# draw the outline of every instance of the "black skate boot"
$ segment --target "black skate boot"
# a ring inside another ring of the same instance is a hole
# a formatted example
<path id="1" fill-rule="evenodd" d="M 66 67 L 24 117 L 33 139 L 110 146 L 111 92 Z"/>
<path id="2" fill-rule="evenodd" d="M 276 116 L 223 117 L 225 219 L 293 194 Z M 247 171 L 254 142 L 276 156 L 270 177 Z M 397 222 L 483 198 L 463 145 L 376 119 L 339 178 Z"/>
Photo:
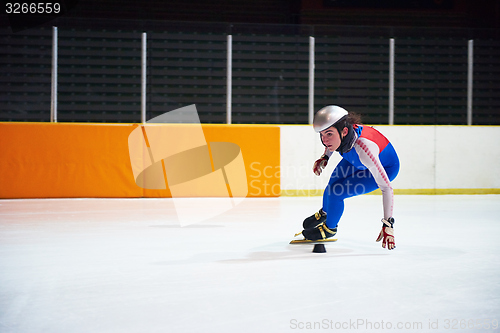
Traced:
<path id="1" fill-rule="evenodd" d="M 326 221 L 326 217 L 327 215 L 321 208 L 318 212 L 311 216 L 307 218 L 303 221 L 303 228 L 306 229 L 315 228 Z"/>
<path id="2" fill-rule="evenodd" d="M 321 223 L 320 225 L 314 228 L 309 228 L 302 231 L 302 234 L 306 240 L 323 240 L 335 236 L 337 232 L 337 227 L 332 229 L 328 228 L 324 223 Z"/>

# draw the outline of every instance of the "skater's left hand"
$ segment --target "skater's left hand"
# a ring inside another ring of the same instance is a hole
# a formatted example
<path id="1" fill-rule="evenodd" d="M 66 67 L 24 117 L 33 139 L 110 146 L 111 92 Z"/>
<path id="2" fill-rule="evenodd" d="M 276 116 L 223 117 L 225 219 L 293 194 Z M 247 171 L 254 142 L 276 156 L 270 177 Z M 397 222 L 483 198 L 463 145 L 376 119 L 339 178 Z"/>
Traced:
<path id="1" fill-rule="evenodd" d="M 382 219 L 383 224 L 382 229 L 377 238 L 376 242 L 378 242 L 382 240 L 382 247 L 391 250 L 395 248 L 394 231 L 393 226 L 394 222 L 394 218 L 390 217 L 392 218 L 386 219 Z"/>

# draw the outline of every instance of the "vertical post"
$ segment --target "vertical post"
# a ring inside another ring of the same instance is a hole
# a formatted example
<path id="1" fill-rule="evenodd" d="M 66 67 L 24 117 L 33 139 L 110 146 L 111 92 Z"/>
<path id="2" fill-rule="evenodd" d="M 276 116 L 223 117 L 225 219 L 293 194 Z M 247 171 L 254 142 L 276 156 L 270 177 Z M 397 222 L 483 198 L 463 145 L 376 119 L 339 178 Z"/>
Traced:
<path id="1" fill-rule="evenodd" d="M 58 70 L 57 72 L 58 66 L 58 29 L 54 25 L 53 29 L 52 52 L 52 63 L 51 86 L 51 109 L 50 122 L 57 122 L 57 83 L 58 81 L 57 76 Z"/>
<path id="2" fill-rule="evenodd" d="M 395 42 L 394 38 L 389 39 L 390 44 L 389 55 L 389 125 L 394 125 L 394 74 L 395 52 Z"/>
<path id="3" fill-rule="evenodd" d="M 226 123 L 231 125 L 232 121 L 232 35 L 228 35 L 227 38 L 227 80 L 226 103 Z"/>
<path id="4" fill-rule="evenodd" d="M 308 103 L 308 113 L 309 117 L 308 118 L 309 124 L 313 125 L 314 111 L 314 80 L 315 58 L 315 38 L 310 36 L 309 39 L 309 80 Z"/>
<path id="5" fill-rule="evenodd" d="M 472 125 L 472 109 L 473 99 L 472 101 L 473 95 L 473 40 L 469 40 L 468 43 L 468 65 L 467 88 L 467 123 L 469 126 Z"/>
<path id="6" fill-rule="evenodd" d="M 141 64 L 141 121 L 144 125 L 146 122 L 146 79 L 147 57 L 147 35 L 146 33 L 142 33 L 142 41 Z"/>

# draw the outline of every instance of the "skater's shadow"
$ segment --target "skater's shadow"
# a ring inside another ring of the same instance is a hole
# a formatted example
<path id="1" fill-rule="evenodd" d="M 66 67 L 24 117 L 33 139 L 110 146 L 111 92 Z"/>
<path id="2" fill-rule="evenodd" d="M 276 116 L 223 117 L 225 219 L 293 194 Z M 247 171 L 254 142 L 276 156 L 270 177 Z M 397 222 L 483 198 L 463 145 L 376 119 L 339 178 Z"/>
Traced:
<path id="1" fill-rule="evenodd" d="M 233 264 L 250 263 L 254 262 L 271 261 L 291 260 L 304 259 L 304 258 L 318 260 L 338 257 L 375 256 L 388 255 L 386 254 L 372 254 L 354 253 L 355 250 L 343 248 L 327 248 L 327 253 L 313 253 L 312 250 L 313 246 L 297 245 L 289 245 L 286 251 L 280 251 L 276 252 L 270 251 L 266 251 L 250 252 L 247 258 L 235 259 L 231 259 L 219 260 L 218 263 Z"/>
<path id="2" fill-rule="evenodd" d="M 178 225 L 171 225 L 163 224 L 165 225 L 160 224 L 158 225 L 151 225 L 148 227 L 155 228 L 164 228 L 168 229 L 169 228 L 173 229 L 190 228 L 196 229 L 197 228 L 203 229 L 204 228 L 220 228 L 224 226 L 220 225 L 216 225 L 198 224 L 188 225 L 184 226 Z"/>

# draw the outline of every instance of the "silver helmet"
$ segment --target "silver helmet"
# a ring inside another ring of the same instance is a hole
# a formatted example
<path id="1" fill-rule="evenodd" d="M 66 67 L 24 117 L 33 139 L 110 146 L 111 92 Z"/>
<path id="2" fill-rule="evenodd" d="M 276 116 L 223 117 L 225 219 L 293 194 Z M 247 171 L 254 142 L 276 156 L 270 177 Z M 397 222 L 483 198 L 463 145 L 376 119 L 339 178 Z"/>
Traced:
<path id="1" fill-rule="evenodd" d="M 348 115 L 348 112 L 344 108 L 337 106 L 333 105 L 329 105 L 321 109 L 315 114 L 313 123 L 313 127 L 316 132 L 320 132 L 326 129 L 335 124 L 344 117 Z"/>

